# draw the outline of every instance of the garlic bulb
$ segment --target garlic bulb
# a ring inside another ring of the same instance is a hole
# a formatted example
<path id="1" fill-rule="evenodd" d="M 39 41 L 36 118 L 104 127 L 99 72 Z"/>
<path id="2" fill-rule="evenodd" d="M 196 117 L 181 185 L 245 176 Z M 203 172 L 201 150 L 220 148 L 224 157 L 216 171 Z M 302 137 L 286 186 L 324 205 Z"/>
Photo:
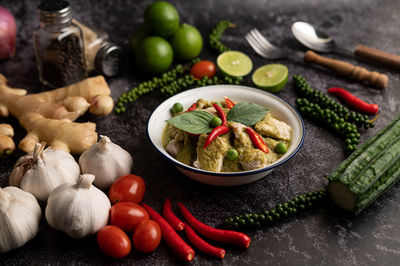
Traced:
<path id="1" fill-rule="evenodd" d="M 0 188 L 0 253 L 5 252 L 20 247 L 30 240 L 34 238 L 39 229 L 39 224 L 41 217 L 41 209 L 37 201 L 33 195 L 16 187 L 8 186 L 10 187 Z"/>
<path id="2" fill-rule="evenodd" d="M 80 174 L 80 169 L 78 164 L 70 154 L 61 150 L 52 150 L 51 147 L 44 150 L 45 143 L 37 143 L 33 152 L 21 157 L 15 165 L 9 179 L 10 185 L 19 187 L 23 190 L 32 193 L 39 201 L 46 201 L 50 192 L 60 185 L 67 182 L 72 183 L 78 179 Z"/>
<path id="3" fill-rule="evenodd" d="M 106 194 L 91 184 L 95 177 L 90 174 L 83 174 L 74 185 L 67 183 L 59 186 L 49 196 L 45 212 L 46 219 L 49 225 L 55 229 L 63 231 L 73 238 L 80 238 L 94 234 L 107 224 L 109 216 L 109 210 L 111 206 L 110 202 Z"/>
<path id="4" fill-rule="evenodd" d="M 108 137 L 104 136 L 100 136 L 99 142 L 91 146 L 89 149 L 82 153 L 79 159 L 79 164 L 83 174 L 91 174 L 95 175 L 95 179 L 94 184 L 98 187 L 102 189 L 108 188 L 118 177 L 129 174 L 133 165 L 133 160 L 129 153 L 116 144 L 112 143 Z"/>

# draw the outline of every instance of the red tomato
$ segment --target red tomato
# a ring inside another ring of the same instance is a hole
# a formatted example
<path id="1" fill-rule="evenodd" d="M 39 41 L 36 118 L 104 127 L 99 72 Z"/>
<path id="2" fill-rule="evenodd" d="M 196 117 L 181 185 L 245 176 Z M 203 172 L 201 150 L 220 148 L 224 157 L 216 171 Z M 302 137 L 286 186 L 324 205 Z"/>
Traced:
<path id="1" fill-rule="evenodd" d="M 200 79 L 207 75 L 208 78 L 212 78 L 216 73 L 216 67 L 214 63 L 213 62 L 204 60 L 205 61 L 200 61 L 192 66 L 190 73 L 192 75 L 196 78 Z"/>
<path id="2" fill-rule="evenodd" d="M 143 207 L 138 204 L 131 202 L 122 202 L 114 205 L 110 208 L 110 224 L 117 226 L 126 232 L 133 232 L 138 225 L 144 220 L 149 220 L 149 215 Z"/>
<path id="3" fill-rule="evenodd" d="M 160 227 L 157 222 L 156 222 L 152 220 L 144 220 L 146 221 L 141 222 L 137 228 L 136 229 L 133 235 L 133 246 L 139 251 L 144 253 L 148 253 L 154 251 L 158 246 L 161 240 L 161 231 Z"/>
<path id="4" fill-rule="evenodd" d="M 134 175 L 130 174 L 130 175 L 123 176 L 117 179 L 111 186 L 109 190 L 109 195 L 108 193 L 110 199 L 113 204 L 120 202 L 131 201 L 131 202 L 140 203 L 145 193 L 145 181 L 139 176 Z"/>
<path id="5" fill-rule="evenodd" d="M 130 253 L 131 249 L 131 243 L 129 237 L 121 229 L 113 225 L 109 225 L 102 228 L 97 234 L 97 242 L 100 249 L 107 255 L 116 258 L 120 258 L 124 257 Z"/>

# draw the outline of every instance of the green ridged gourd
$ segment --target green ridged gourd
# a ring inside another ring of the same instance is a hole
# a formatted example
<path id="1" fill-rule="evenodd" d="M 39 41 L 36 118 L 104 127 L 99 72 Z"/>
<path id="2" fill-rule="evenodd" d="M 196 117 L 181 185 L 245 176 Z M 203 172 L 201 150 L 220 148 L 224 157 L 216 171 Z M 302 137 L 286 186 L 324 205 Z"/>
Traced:
<path id="1" fill-rule="evenodd" d="M 345 210 L 357 215 L 400 179 L 400 114 L 388 125 L 381 131 L 367 141 L 344 161 L 328 176 L 329 182 L 327 189 L 328 194 L 335 204 Z"/>

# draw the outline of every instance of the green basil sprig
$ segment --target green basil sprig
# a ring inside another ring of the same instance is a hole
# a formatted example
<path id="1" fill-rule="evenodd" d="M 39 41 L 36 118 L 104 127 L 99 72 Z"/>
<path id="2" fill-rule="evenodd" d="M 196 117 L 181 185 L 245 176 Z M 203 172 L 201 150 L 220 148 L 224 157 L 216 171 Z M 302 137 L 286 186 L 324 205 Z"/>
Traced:
<path id="1" fill-rule="evenodd" d="M 246 126 L 252 126 L 265 117 L 265 116 L 269 111 L 269 109 L 254 103 L 244 102 L 240 102 L 236 104 L 230 110 L 227 115 L 227 120 L 240 123 Z"/>
<path id="2" fill-rule="evenodd" d="M 175 127 L 192 134 L 202 134 L 209 133 L 214 129 L 211 126 L 211 122 L 214 116 L 206 111 L 199 110 L 195 110 L 190 112 L 186 112 L 171 118 L 167 122 Z M 245 102 L 240 102 L 233 106 L 229 111 L 227 115 L 227 121 L 231 121 L 240 123 L 246 126 L 252 126 L 265 117 L 265 116 L 269 111 L 269 109 L 259 105 L 253 103 Z"/>
<path id="3" fill-rule="evenodd" d="M 209 125 L 214 116 L 206 111 L 196 110 L 192 110 L 194 111 L 184 113 L 167 120 L 167 122 L 180 129 L 187 132 L 194 134 L 202 134 L 211 132 L 213 128 Z"/>

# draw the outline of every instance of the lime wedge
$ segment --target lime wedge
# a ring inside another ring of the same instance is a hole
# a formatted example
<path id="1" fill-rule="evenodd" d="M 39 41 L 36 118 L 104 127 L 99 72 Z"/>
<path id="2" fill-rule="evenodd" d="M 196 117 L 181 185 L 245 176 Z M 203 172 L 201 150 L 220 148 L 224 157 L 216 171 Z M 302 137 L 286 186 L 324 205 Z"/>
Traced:
<path id="1" fill-rule="evenodd" d="M 263 66 L 259 68 L 253 73 L 252 78 L 253 83 L 258 87 L 272 93 L 276 93 L 282 89 L 286 85 L 288 78 L 288 69 L 285 65 L 279 64 L 269 64 Z"/>
<path id="2" fill-rule="evenodd" d="M 245 54 L 241 52 L 237 51 L 226 51 L 218 56 L 217 60 L 217 64 L 218 66 L 221 70 L 223 72 L 227 75 L 234 77 L 242 77 L 250 73 L 251 70 L 253 65 L 251 59 Z"/>

